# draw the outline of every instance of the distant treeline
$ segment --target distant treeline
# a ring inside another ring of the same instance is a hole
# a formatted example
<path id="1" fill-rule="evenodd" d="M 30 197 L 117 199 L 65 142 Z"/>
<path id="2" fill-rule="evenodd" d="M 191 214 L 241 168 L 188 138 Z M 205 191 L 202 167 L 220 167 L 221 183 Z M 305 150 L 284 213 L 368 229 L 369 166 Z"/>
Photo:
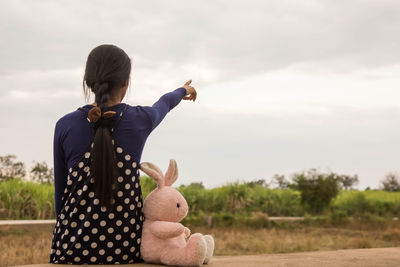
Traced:
<path id="1" fill-rule="evenodd" d="M 311 168 L 308 172 L 294 173 L 289 182 L 284 175 L 274 175 L 269 183 L 264 179 L 247 182 L 236 181 L 214 188 L 206 189 L 201 182 L 193 183 L 189 185 L 182 185 L 177 188 L 185 197 L 189 205 L 190 210 L 189 215 L 184 219 L 186 223 L 195 224 L 230 225 L 234 224 L 262 226 L 269 225 L 268 216 L 327 216 L 333 221 L 344 221 L 349 217 L 357 218 L 369 216 L 377 216 L 383 218 L 400 217 L 400 180 L 398 175 L 394 173 L 388 173 L 381 181 L 381 190 L 372 190 L 368 188 L 364 191 L 352 190 L 358 182 L 358 175 L 342 175 L 331 172 L 325 173 Z M 48 167 L 47 162 L 36 162 L 29 172 L 34 182 L 25 181 L 26 172 L 24 163 L 17 161 L 14 155 L 0 156 L 0 219 L 46 219 L 55 217 L 54 202 L 54 183 L 53 169 Z M 142 191 L 145 198 L 157 185 L 151 178 L 143 176 L 141 180 Z"/>
<path id="2" fill-rule="evenodd" d="M 311 169 L 306 173 L 296 173 L 291 176 L 294 183 L 289 182 L 284 175 L 275 174 L 269 181 L 262 179 L 246 182 L 250 185 L 259 185 L 281 189 L 293 188 L 296 183 L 296 179 L 300 176 L 312 176 L 319 175 L 324 177 L 328 176 L 332 176 L 336 181 L 339 189 L 343 189 L 345 190 L 352 189 L 359 182 L 357 174 L 353 175 L 340 175 L 332 172 L 328 174 L 319 173 L 316 169 Z M 25 163 L 17 160 L 15 155 L 9 154 L 10 155 L 0 156 L 0 182 L 16 178 L 24 179 L 27 177 L 27 173 Z M 54 183 L 54 171 L 45 161 L 39 162 L 34 161 L 34 163 L 29 172 L 30 180 L 39 183 L 51 184 Z M 391 192 L 400 191 L 400 179 L 399 175 L 393 172 L 388 172 L 380 182 L 379 187 L 380 189 Z M 366 190 L 370 190 L 371 188 L 367 186 Z"/>
<path id="3" fill-rule="evenodd" d="M 369 215 L 391 218 L 400 216 L 400 192 L 389 192 L 381 190 L 368 190 L 364 191 L 350 190 L 339 190 L 338 182 L 333 182 L 338 178 L 333 175 L 325 175 L 316 172 L 305 174 L 294 180 L 293 184 L 285 185 L 286 189 L 271 189 L 262 182 L 235 182 L 207 190 L 201 183 L 193 183 L 189 185 L 182 185 L 177 188 L 185 197 L 189 205 L 190 210 L 185 222 L 191 224 L 202 224 L 207 223 L 215 225 L 250 224 L 258 224 L 262 226 L 268 224 L 268 216 L 297 216 L 322 215 L 327 214 L 334 219 L 341 219 L 349 217 L 361 217 Z M 40 184 L 19 179 L 10 179 L 0 183 L 0 219 L 48 219 L 55 218 L 54 203 L 54 184 Z M 141 177 L 142 192 L 145 198 L 156 185 L 150 177 Z"/>

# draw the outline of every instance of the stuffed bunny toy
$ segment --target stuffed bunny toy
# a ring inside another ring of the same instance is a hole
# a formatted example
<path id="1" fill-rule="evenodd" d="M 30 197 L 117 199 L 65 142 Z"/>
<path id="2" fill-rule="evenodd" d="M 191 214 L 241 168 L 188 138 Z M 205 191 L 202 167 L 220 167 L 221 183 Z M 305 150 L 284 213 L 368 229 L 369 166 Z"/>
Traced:
<path id="1" fill-rule="evenodd" d="M 145 173 L 154 179 L 157 184 L 157 188 L 152 191 L 144 200 L 143 211 L 145 219 L 143 224 L 141 246 L 141 255 L 144 262 L 177 266 L 200 266 L 209 262 L 213 254 L 214 248 L 214 238 L 210 235 L 204 235 L 197 233 L 190 235 L 190 230 L 179 222 L 188 214 L 188 204 L 182 195 L 175 189 L 171 186 L 176 180 L 178 176 L 178 171 L 176 161 L 171 158 L 167 172 L 163 175 L 162 171 L 154 164 L 146 162 L 140 164 L 140 169 Z M 187 242 L 185 238 L 188 238 Z"/>

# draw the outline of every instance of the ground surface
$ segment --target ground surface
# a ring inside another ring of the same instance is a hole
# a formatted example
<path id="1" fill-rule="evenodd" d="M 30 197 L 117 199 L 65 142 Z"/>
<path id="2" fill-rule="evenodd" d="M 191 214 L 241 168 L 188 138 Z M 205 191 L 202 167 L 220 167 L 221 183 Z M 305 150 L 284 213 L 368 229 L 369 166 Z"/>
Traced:
<path id="1" fill-rule="evenodd" d="M 215 256 L 208 266 L 223 267 L 240 267 L 244 266 L 249 267 L 280 266 L 364 266 L 372 266 L 376 267 L 383 266 L 400 266 L 400 248 L 375 248 L 371 249 L 354 249 L 331 251 L 308 252 L 280 254 L 260 255 L 238 256 Z M 70 265 L 39 264 L 37 265 L 22 265 L 26 267 L 51 267 L 72 266 Z M 123 266 L 142 267 L 158 266 L 160 265 L 144 264 L 132 264 Z M 102 265 L 103 267 L 110 266 L 116 267 L 115 265 Z"/>
<path id="2" fill-rule="evenodd" d="M 338 226 L 319 224 L 312 226 L 297 222 L 283 223 L 276 226 L 264 228 L 234 227 L 210 227 L 203 226 L 191 227 L 192 232 L 199 232 L 213 235 L 216 243 L 214 263 L 209 266 L 242 266 L 246 267 L 257 266 L 388 266 L 400 266 L 400 256 L 396 257 L 396 254 L 400 255 L 400 221 L 391 221 L 386 223 L 374 222 L 351 221 L 346 224 Z M 0 225 L 0 266 L 11 266 L 31 264 L 44 264 L 48 263 L 54 223 L 44 223 L 14 225 L 6 224 Z M 152 266 L 135 264 L 134 266 Z"/>

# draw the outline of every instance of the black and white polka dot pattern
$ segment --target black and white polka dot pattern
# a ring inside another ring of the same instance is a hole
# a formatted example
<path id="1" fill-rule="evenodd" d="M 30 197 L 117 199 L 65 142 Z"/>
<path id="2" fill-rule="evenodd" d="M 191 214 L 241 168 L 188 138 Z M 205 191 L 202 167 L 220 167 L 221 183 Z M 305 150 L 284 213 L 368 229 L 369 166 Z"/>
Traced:
<path id="1" fill-rule="evenodd" d="M 109 210 L 100 206 L 100 202 L 94 191 L 94 179 L 91 175 L 90 168 L 91 154 L 89 149 L 75 166 L 69 169 L 67 184 L 62 200 L 63 204 L 55 225 L 50 256 L 50 263 L 75 264 L 119 264 L 143 262 L 140 253 L 141 232 L 144 219 L 142 211 L 142 197 L 139 176 L 139 166 L 132 155 L 125 153 L 124 149 L 116 144 L 113 139 L 120 174 L 117 178 L 117 190 L 113 200 L 113 207 Z"/>

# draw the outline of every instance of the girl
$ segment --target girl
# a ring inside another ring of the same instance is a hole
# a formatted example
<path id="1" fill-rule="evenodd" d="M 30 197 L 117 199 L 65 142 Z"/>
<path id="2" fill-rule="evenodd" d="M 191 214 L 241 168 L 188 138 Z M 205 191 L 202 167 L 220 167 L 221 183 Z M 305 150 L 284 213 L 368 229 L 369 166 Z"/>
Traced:
<path id="1" fill-rule="evenodd" d="M 131 61 L 127 54 L 117 46 L 105 44 L 94 48 L 88 56 L 83 81 L 83 88 L 87 100 L 91 90 L 95 95 L 95 103 L 86 105 L 64 116 L 56 123 L 54 139 L 55 203 L 57 221 L 53 233 L 52 246 L 50 254 L 50 263 L 79 264 L 117 264 L 142 262 L 140 251 L 141 231 L 144 218 L 142 211 L 142 197 L 139 176 L 139 165 L 144 145 L 148 136 L 159 124 L 170 110 L 174 108 L 182 99 L 195 101 L 197 96 L 195 88 L 190 85 L 191 79 L 182 87 L 163 95 L 153 106 L 131 106 L 122 102 L 130 82 Z"/>

